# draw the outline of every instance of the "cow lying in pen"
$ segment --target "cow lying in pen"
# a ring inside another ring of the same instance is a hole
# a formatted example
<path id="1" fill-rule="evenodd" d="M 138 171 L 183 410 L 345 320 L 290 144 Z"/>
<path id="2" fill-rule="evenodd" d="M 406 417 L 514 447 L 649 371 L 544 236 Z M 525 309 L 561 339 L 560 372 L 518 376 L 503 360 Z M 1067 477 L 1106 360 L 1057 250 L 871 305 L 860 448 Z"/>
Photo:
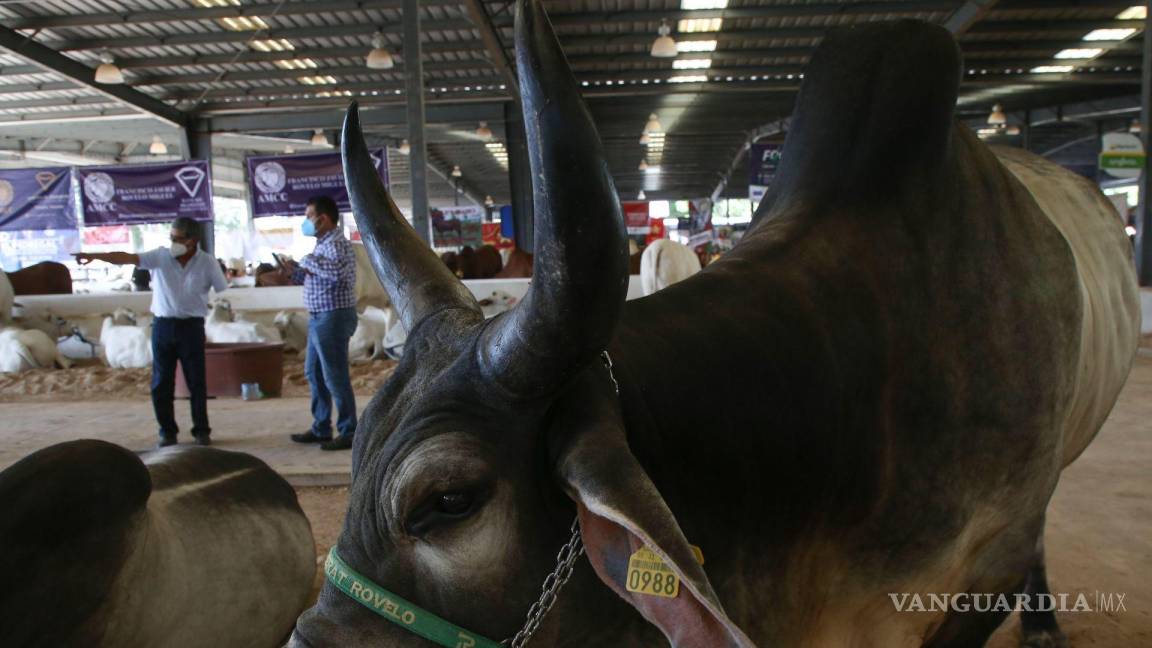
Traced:
<path id="1" fill-rule="evenodd" d="M 798 100 L 779 176 L 757 213 L 757 222 L 734 250 L 684 282 L 625 305 L 627 251 L 620 209 L 595 129 L 538 0 L 519 0 L 516 48 L 535 196 L 536 272 L 529 294 L 511 311 L 486 322 L 472 297 L 406 224 L 371 166 L 353 106 L 343 136 L 346 175 L 359 228 L 410 335 L 401 363 L 365 411 L 354 453 L 354 479 L 345 528 L 326 565 L 328 579 L 317 605 L 298 620 L 291 646 L 426 646 L 491 646 L 505 638 L 531 646 L 955 646 L 981 646 L 1007 614 L 1004 610 L 898 613 L 889 594 L 1044 592 L 1042 537 L 1045 510 L 1060 473 L 1096 435 L 1125 379 L 1136 347 L 1137 303 L 1129 246 L 1107 201 L 1091 185 L 1028 153 L 990 150 L 952 117 L 960 70 L 958 49 L 947 31 L 915 22 L 871 25 L 830 35 L 812 59 Z M 1062 640 L 1051 613 L 1024 613 L 1024 640 L 1035 647 Z M 563 590 L 575 544 L 567 545 L 574 516 L 586 551 Z"/>

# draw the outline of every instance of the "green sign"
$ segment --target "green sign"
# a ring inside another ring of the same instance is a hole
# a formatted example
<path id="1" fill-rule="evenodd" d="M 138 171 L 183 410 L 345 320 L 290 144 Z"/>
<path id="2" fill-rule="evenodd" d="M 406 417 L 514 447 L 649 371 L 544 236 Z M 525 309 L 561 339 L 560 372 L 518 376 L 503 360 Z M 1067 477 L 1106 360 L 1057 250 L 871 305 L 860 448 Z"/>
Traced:
<path id="1" fill-rule="evenodd" d="M 1113 169 L 1143 169 L 1145 162 L 1145 155 L 1140 153 L 1120 152 L 1105 152 L 1100 154 L 1099 161 L 1099 167 L 1104 170 Z"/>

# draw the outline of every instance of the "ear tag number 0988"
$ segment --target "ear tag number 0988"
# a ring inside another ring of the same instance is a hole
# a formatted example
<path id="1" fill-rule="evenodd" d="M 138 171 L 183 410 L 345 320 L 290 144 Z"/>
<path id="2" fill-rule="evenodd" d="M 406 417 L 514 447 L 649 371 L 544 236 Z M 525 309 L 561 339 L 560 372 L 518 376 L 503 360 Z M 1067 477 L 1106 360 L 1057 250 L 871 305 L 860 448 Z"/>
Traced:
<path id="1" fill-rule="evenodd" d="M 660 556 L 646 547 L 642 547 L 630 556 L 627 571 L 626 590 L 630 592 L 667 598 L 675 598 L 678 594 L 680 585 L 678 574 L 664 562 Z M 691 546 L 692 551 L 698 562 L 703 563 L 703 557 L 699 547 Z"/>

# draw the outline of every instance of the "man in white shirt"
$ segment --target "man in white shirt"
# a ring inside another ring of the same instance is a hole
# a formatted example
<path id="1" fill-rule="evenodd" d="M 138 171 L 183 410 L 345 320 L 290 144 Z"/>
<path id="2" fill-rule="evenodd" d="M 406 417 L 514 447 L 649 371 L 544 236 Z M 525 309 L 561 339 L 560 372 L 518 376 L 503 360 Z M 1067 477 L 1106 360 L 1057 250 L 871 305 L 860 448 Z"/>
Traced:
<path id="1" fill-rule="evenodd" d="M 210 445 L 210 429 L 207 412 L 207 395 L 205 369 L 205 340 L 204 319 L 207 313 L 210 288 L 219 293 L 226 289 L 227 283 L 218 263 L 210 254 L 199 249 L 202 233 L 200 222 L 182 216 L 172 223 L 170 234 L 171 246 L 139 254 L 119 252 L 101 253 L 79 253 L 74 255 L 81 265 L 98 260 L 120 265 L 133 264 L 152 272 L 152 297 L 151 310 L 155 317 L 152 330 L 153 371 L 151 385 L 151 395 L 160 437 L 159 448 L 177 443 L 178 427 L 174 417 L 175 365 L 180 362 L 190 394 L 193 427 L 191 432 L 198 445 Z"/>

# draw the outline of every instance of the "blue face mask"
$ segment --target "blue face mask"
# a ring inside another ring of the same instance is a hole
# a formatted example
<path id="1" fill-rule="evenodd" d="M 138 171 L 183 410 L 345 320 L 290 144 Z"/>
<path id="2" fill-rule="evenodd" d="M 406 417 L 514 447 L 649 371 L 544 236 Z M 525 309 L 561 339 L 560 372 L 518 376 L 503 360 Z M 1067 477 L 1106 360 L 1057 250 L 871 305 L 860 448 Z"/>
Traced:
<path id="1" fill-rule="evenodd" d="M 301 227 L 302 233 L 306 236 L 312 237 L 316 236 L 316 231 L 315 224 L 310 219 L 307 218 L 306 217 Z"/>

